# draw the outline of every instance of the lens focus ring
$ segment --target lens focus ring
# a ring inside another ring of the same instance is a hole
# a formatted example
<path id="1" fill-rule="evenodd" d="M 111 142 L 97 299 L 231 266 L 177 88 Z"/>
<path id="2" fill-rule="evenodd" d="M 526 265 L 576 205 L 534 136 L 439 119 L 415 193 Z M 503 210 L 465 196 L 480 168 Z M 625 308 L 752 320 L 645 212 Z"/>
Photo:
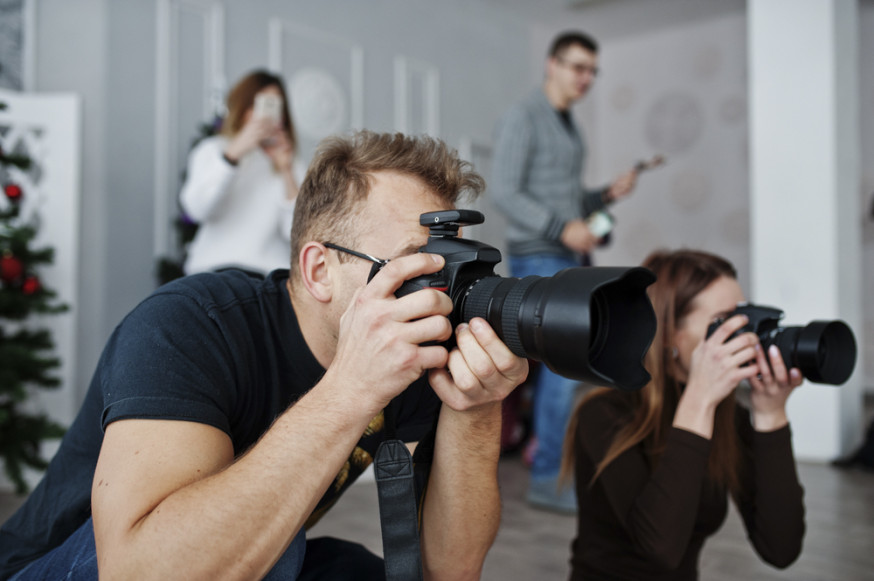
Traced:
<path id="1" fill-rule="evenodd" d="M 520 317 L 523 303 L 530 287 L 542 279 L 537 276 L 529 276 L 518 281 L 509 291 L 505 299 L 501 313 L 501 323 L 503 331 L 503 340 L 513 353 L 519 356 L 525 356 L 526 352 L 521 337 Z"/>
<path id="2" fill-rule="evenodd" d="M 542 278 L 533 275 L 524 279 L 506 278 L 495 276 L 481 279 L 473 284 L 468 290 L 465 296 L 462 317 L 464 321 L 470 321 L 474 316 L 486 319 L 501 339 L 516 356 L 527 357 L 521 338 L 520 322 L 520 311 L 529 287 Z"/>

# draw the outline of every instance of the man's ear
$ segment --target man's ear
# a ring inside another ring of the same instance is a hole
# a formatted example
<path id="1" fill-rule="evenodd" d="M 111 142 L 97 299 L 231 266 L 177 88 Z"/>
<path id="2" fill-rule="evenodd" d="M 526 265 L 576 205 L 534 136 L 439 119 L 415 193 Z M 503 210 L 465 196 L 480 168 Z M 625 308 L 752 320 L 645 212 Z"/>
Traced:
<path id="1" fill-rule="evenodd" d="M 557 59 L 555 56 L 548 56 L 545 63 L 545 74 L 546 78 L 552 78 L 555 74 L 555 70 L 558 66 Z"/>
<path id="2" fill-rule="evenodd" d="M 308 242 L 301 250 L 299 258 L 300 276 L 303 286 L 312 297 L 318 301 L 325 303 L 330 302 L 333 294 L 331 271 L 327 262 L 328 258 L 327 247 L 317 242 Z"/>

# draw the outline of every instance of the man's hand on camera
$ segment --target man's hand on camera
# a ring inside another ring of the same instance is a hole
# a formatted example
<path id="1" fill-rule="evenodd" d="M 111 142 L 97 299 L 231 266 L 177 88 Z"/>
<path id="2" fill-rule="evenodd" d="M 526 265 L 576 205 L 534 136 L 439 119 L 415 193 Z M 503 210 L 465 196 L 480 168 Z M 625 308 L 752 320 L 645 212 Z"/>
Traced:
<path id="1" fill-rule="evenodd" d="M 500 402 L 525 380 L 529 371 L 527 359 L 516 356 L 500 339 L 486 321 L 475 317 L 469 324 L 460 324 L 455 332 L 457 345 L 450 353 L 447 367 L 431 370 L 429 378 L 432 387 L 443 402 L 455 411 L 466 411 L 488 403 Z"/>
<path id="2" fill-rule="evenodd" d="M 415 292 L 398 299 L 393 295 L 404 281 L 422 275 L 439 271 L 445 262 L 441 256 L 429 254 L 416 254 L 392 260 L 366 285 L 356 290 L 345 312 L 341 317 L 336 352 L 326 376 L 336 379 L 336 385 L 344 385 L 344 392 L 375 414 L 428 369 L 445 366 L 449 355 L 444 347 L 431 343 L 446 341 L 451 335 L 452 330 L 447 316 L 452 312 L 452 301 L 445 293 L 430 289 Z"/>

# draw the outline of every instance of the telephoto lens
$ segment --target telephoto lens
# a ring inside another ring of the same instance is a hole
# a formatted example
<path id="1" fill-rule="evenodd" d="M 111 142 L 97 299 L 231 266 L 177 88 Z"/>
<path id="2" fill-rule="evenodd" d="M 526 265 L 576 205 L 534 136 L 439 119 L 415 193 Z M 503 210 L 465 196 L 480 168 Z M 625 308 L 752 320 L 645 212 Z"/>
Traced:
<path id="1" fill-rule="evenodd" d="M 459 226 L 483 223 L 483 214 L 472 210 L 445 210 L 421 214 L 419 224 L 429 227 L 429 240 L 419 251 L 442 255 L 446 263 L 441 271 L 407 280 L 395 294 L 401 296 L 427 288 L 445 291 L 453 300 L 453 311 L 449 317 L 454 326 L 478 316 L 486 319 L 500 337 L 516 355 L 543 362 L 549 368 L 562 376 L 599 385 L 629 390 L 639 390 L 651 379 L 642 362 L 656 332 L 656 317 L 645 288 L 656 280 L 651 271 L 642 267 L 576 267 L 566 269 L 551 277 L 504 278 L 494 274 L 494 266 L 502 260 L 498 249 L 478 241 L 458 237 Z M 382 265 L 376 263 L 371 272 L 371 279 Z"/>
<path id="2" fill-rule="evenodd" d="M 841 321 L 814 321 L 803 327 L 784 327 L 775 329 L 766 340 L 762 341 L 763 347 L 767 348 L 766 342 L 777 345 L 788 367 L 797 367 L 805 378 L 813 382 L 838 385 L 847 381 L 854 370 L 857 353 L 856 341 L 850 327 Z"/>
<path id="3" fill-rule="evenodd" d="M 462 319 L 466 321 L 478 316 L 486 319 L 515 354 L 540 361 L 559 375 L 599 385 L 606 385 L 628 390 L 641 389 L 651 378 L 641 363 L 657 329 L 655 315 L 645 290 L 656 278 L 650 271 L 642 267 L 620 268 L 608 267 L 566 268 L 552 277 L 503 278 L 495 276 L 483 278 L 472 285 L 463 298 Z"/>

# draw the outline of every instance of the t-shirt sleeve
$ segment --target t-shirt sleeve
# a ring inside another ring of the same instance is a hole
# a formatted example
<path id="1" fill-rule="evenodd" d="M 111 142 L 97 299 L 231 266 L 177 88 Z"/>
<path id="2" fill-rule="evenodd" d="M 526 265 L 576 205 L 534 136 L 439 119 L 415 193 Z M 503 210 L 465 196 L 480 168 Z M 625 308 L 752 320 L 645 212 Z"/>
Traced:
<path id="1" fill-rule="evenodd" d="M 642 446 L 638 445 L 622 453 L 603 470 L 595 484 L 603 490 L 616 519 L 630 539 L 636 552 L 649 561 L 669 569 L 676 568 L 684 555 L 693 531 L 703 482 L 705 478 L 710 447 L 710 441 L 683 429 L 671 428 L 667 436 L 665 448 L 656 467 L 652 469 Z M 577 433 L 576 454 L 587 454 L 595 466 L 603 459 L 613 439 L 627 420 L 627 415 L 601 395 L 582 407 Z"/>
<path id="2" fill-rule="evenodd" d="M 234 407 L 233 358 L 218 326 L 209 316 L 207 310 L 193 298 L 181 294 L 159 293 L 145 300 L 117 327 L 104 353 L 99 379 L 103 397 L 102 428 L 114 421 L 126 419 L 159 419 L 192 421 L 210 425 L 230 434 L 230 414 Z"/>

